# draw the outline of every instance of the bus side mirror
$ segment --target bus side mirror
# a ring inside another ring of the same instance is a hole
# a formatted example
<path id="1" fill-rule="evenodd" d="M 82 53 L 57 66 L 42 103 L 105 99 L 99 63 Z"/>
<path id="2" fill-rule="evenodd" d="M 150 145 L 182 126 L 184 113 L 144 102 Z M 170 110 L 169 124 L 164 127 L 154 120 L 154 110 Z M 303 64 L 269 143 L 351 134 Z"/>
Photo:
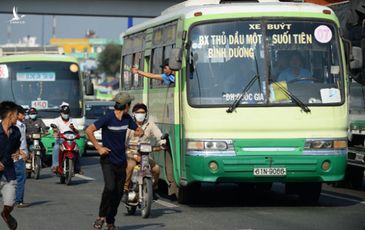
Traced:
<path id="1" fill-rule="evenodd" d="M 85 87 L 85 94 L 89 96 L 92 95 L 94 95 L 94 86 L 92 82 L 91 81 L 90 77 L 88 77 L 86 78 Z"/>
<path id="2" fill-rule="evenodd" d="M 181 69 L 182 61 L 182 49 L 180 48 L 174 48 L 170 51 L 169 62 L 169 66 L 171 70 L 177 71 Z"/>
<path id="3" fill-rule="evenodd" d="M 352 47 L 351 51 L 350 68 L 352 70 L 357 70 L 362 68 L 363 62 L 362 49 L 359 47 Z"/>

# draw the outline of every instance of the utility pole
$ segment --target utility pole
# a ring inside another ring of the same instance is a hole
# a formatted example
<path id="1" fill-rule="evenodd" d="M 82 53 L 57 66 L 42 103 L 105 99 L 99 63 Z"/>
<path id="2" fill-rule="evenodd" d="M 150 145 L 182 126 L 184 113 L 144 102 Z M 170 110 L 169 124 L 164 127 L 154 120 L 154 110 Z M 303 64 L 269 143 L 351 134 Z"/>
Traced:
<path id="1" fill-rule="evenodd" d="M 53 21 L 52 28 L 52 38 L 55 38 L 56 36 L 56 17 L 54 14 L 52 17 Z"/>
<path id="2" fill-rule="evenodd" d="M 12 24 L 8 23 L 7 28 L 7 42 L 8 44 L 12 41 L 10 41 L 11 37 L 11 25 Z"/>

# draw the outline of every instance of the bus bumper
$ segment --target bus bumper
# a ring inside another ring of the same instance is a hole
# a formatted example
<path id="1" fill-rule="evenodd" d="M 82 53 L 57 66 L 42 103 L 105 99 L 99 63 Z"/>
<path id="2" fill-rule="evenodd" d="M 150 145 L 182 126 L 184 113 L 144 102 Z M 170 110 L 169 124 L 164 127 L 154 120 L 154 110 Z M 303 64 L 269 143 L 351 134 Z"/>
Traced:
<path id="1" fill-rule="evenodd" d="M 330 182 L 342 180 L 345 174 L 347 159 L 347 150 L 335 150 L 331 152 L 316 153 L 304 151 L 301 155 L 270 155 L 272 154 L 250 155 L 220 156 L 208 156 L 186 155 L 185 161 L 188 183 L 197 181 L 202 182 L 220 182 L 224 183 L 257 182 Z M 259 168 L 262 169 L 274 168 L 279 169 L 285 169 L 285 175 L 254 175 L 254 170 Z"/>

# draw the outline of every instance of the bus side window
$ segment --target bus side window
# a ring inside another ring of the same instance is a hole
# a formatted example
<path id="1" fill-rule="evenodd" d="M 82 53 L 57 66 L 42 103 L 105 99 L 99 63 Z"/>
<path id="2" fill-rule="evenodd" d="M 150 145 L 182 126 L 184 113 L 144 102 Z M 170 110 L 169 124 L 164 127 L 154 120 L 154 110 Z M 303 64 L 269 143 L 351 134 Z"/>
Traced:
<path id="1" fill-rule="evenodd" d="M 163 61 L 163 47 L 159 47 L 154 49 L 153 48 L 152 61 L 151 68 L 150 72 L 158 74 L 162 74 L 163 72 L 162 68 L 160 66 L 162 65 Z M 151 79 L 151 85 L 150 83 L 151 88 L 156 88 L 161 87 L 162 83 L 162 81 L 153 79 Z"/>
<path id="2" fill-rule="evenodd" d="M 138 52 L 138 53 L 133 54 L 133 66 L 137 66 L 139 70 L 140 69 L 142 70 L 144 69 L 143 56 L 144 56 L 142 52 Z M 133 89 L 139 89 L 143 88 L 143 78 L 138 76 L 139 75 L 134 75 L 136 76 L 131 76 L 132 80 L 131 84 Z"/>
<path id="3" fill-rule="evenodd" d="M 132 55 L 127 55 L 123 57 L 123 68 L 122 88 L 125 89 L 130 89 L 131 87 L 132 76 L 131 72 L 132 62 Z"/>

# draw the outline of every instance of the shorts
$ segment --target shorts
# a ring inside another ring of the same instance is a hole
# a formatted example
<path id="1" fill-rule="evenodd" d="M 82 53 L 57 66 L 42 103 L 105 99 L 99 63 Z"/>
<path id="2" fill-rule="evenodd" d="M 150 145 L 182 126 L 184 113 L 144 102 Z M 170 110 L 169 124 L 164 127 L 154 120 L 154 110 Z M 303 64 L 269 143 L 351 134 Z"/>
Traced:
<path id="1" fill-rule="evenodd" d="M 4 206 L 12 206 L 15 204 L 16 194 L 16 190 L 17 182 L 16 180 L 12 180 L 8 181 L 7 180 L 3 175 L 2 178 L 0 180 L 0 189 L 3 199 Z"/>

